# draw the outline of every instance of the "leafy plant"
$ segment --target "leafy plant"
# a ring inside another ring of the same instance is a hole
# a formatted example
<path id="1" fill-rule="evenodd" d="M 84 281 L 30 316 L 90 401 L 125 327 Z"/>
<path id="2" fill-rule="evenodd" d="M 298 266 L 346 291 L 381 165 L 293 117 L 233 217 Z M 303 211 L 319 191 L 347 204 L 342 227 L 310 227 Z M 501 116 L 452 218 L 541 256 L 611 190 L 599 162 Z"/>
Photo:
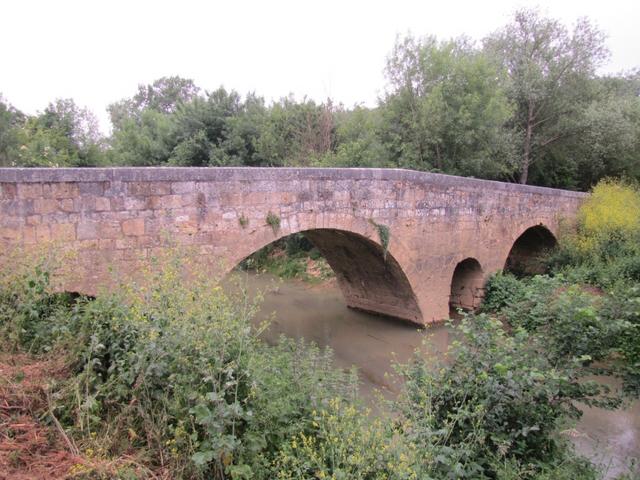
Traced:
<path id="1" fill-rule="evenodd" d="M 270 211 L 269 211 L 266 217 L 266 223 L 271 226 L 271 227 L 273 231 L 274 235 L 276 235 L 280 227 L 280 223 L 281 221 L 279 216 Z"/>
<path id="2" fill-rule="evenodd" d="M 515 303 L 521 299 L 523 295 L 523 283 L 512 274 L 499 271 L 488 279 L 485 285 L 485 293 L 481 307 L 482 311 L 489 312 L 499 312 L 504 308 Z"/>
<path id="3" fill-rule="evenodd" d="M 505 461 L 529 466 L 530 470 L 520 478 L 533 478 L 548 465 L 571 455 L 555 434 L 558 423 L 567 418 L 576 418 L 581 413 L 574 405 L 575 400 L 590 404 L 600 404 L 599 389 L 596 384 L 581 381 L 579 362 L 566 362 L 562 365 L 552 365 L 544 354 L 546 346 L 540 338 L 519 327 L 511 336 L 499 321 L 482 314 L 465 316 L 455 330 L 460 339 L 452 342 L 446 360 L 441 361 L 434 367 L 432 358 L 426 359 L 419 352 L 409 364 L 398 369 L 405 379 L 406 387 L 396 404 L 402 435 L 412 440 L 423 455 L 419 460 L 432 478 L 494 478 Z"/>
<path id="4" fill-rule="evenodd" d="M 386 257 L 388 250 L 390 239 L 390 230 L 388 226 L 381 224 L 376 223 L 373 219 L 369 219 L 369 221 L 376 229 L 378 233 L 380 243 L 382 247 L 383 251 L 383 257 L 386 261 Z"/>

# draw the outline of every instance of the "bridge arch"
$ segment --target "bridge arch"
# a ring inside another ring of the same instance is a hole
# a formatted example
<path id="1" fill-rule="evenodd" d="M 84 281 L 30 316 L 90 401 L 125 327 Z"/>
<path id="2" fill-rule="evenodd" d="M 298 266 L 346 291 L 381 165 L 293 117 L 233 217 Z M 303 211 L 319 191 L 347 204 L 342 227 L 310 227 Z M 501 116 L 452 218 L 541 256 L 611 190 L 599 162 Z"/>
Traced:
<path id="1" fill-rule="evenodd" d="M 514 241 L 509 252 L 506 257 L 503 269 L 518 275 L 527 275 L 543 273 L 545 269 L 540 260 L 543 255 L 558 244 L 556 237 L 548 227 L 541 223 L 536 225 L 526 228 Z"/>
<path id="2" fill-rule="evenodd" d="M 282 235 L 268 243 L 252 249 L 245 258 L 271 243 L 296 233 L 302 233 L 320 252 L 334 272 L 339 286 L 348 307 L 369 312 L 421 323 L 423 318 L 415 292 L 406 274 L 392 252 L 365 235 L 348 230 L 336 228 L 312 228 Z"/>
<path id="3" fill-rule="evenodd" d="M 472 257 L 468 257 L 458 262 L 455 268 L 451 280 L 450 307 L 471 311 L 475 310 L 479 307 L 483 297 L 484 277 L 484 272 L 478 260 Z"/>

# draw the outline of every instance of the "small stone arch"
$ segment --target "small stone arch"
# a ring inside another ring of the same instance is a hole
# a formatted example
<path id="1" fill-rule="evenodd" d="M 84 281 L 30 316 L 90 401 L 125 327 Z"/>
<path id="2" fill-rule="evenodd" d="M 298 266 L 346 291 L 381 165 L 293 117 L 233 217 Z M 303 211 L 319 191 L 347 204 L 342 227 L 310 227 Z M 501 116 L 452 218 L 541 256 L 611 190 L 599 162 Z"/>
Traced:
<path id="1" fill-rule="evenodd" d="M 541 260 L 544 254 L 556 247 L 558 242 L 555 236 L 546 226 L 540 224 L 528 228 L 516 239 L 507 256 L 504 266 L 504 270 L 518 275 L 532 275 L 544 273 L 545 267 Z"/>
<path id="2" fill-rule="evenodd" d="M 469 311 L 475 311 L 480 305 L 484 296 L 484 274 L 481 265 L 475 258 L 470 257 L 464 259 L 457 264 L 451 279 L 450 307 L 456 309 L 460 308 Z"/>
<path id="3" fill-rule="evenodd" d="M 348 307 L 382 315 L 398 318 L 416 323 L 423 323 L 423 317 L 417 298 L 407 277 L 399 263 L 389 251 L 385 251 L 381 245 L 367 237 L 352 231 L 328 228 L 318 228 L 299 231 L 317 248 L 333 270 Z"/>

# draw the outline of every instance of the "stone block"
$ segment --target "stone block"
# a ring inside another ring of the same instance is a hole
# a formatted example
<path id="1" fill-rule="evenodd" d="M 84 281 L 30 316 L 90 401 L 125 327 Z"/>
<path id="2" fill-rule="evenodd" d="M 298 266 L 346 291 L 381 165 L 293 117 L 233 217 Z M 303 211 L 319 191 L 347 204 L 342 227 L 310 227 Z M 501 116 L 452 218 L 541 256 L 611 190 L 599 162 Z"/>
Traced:
<path id="1" fill-rule="evenodd" d="M 147 198 L 146 208 L 154 210 L 167 209 L 174 209 L 182 207 L 182 195 L 160 195 L 158 196 L 151 196 Z"/>
<path id="2" fill-rule="evenodd" d="M 36 231 L 36 241 L 39 243 L 45 243 L 50 241 L 51 239 L 50 229 L 49 225 L 38 225 L 35 227 Z"/>
<path id="3" fill-rule="evenodd" d="M 171 192 L 171 183 L 167 182 L 131 182 L 127 184 L 127 193 L 136 196 L 148 196 L 169 195 Z"/>
<path id="4" fill-rule="evenodd" d="M 171 182 L 171 193 L 176 194 L 188 194 L 196 192 L 196 185 L 194 181 L 189 181 L 185 182 Z"/>
<path id="5" fill-rule="evenodd" d="M 71 223 L 56 223 L 51 225 L 51 239 L 55 241 L 64 241 L 69 242 L 75 240 L 76 236 L 75 225 Z"/>
<path id="6" fill-rule="evenodd" d="M 9 228 L 11 227 L 0 228 L 0 239 L 7 241 L 16 242 L 20 241 L 22 237 L 22 233 L 20 227 Z"/>
<path id="7" fill-rule="evenodd" d="M 122 230 L 119 222 L 115 221 L 104 221 L 98 223 L 97 234 L 98 232 L 98 238 L 103 239 L 112 239 L 121 238 L 122 234 Z"/>
<path id="8" fill-rule="evenodd" d="M 111 210 L 111 203 L 109 198 L 105 197 L 95 197 L 95 210 L 98 211 L 107 211 Z"/>
<path id="9" fill-rule="evenodd" d="M 77 236 L 78 240 L 90 240 L 99 238 L 98 235 L 98 222 L 92 221 L 84 221 L 77 224 Z"/>
<path id="10" fill-rule="evenodd" d="M 75 208 L 75 203 L 73 199 L 69 198 L 65 199 L 62 199 L 58 201 L 59 208 L 64 212 L 72 212 L 76 211 Z"/>
<path id="11" fill-rule="evenodd" d="M 122 231 L 125 236 L 143 236 L 145 233 L 145 222 L 144 218 L 135 218 L 122 221 Z"/>
<path id="12" fill-rule="evenodd" d="M 125 210 L 125 198 L 121 196 L 117 197 L 111 197 L 110 200 L 110 209 L 113 211 L 120 211 Z"/>
<path id="13" fill-rule="evenodd" d="M 79 188 L 77 183 L 71 182 L 63 182 L 61 183 L 45 183 L 43 186 L 43 197 L 48 198 L 54 199 L 73 198 L 79 196 Z"/>
<path id="14" fill-rule="evenodd" d="M 37 225 L 41 223 L 41 218 L 43 218 L 39 215 L 30 215 L 26 217 L 25 216 L 25 221 L 26 225 L 28 225 L 32 226 Z"/>
<path id="15" fill-rule="evenodd" d="M 124 210 L 142 210 L 146 208 L 147 201 L 143 198 L 131 197 L 124 197 Z"/>
<path id="16" fill-rule="evenodd" d="M 47 214 L 55 212 L 58 210 L 58 203 L 56 199 L 50 198 L 35 198 L 33 204 L 33 212 L 37 214 Z"/>
<path id="17" fill-rule="evenodd" d="M 22 230 L 22 235 L 23 241 L 25 245 L 32 245 L 36 243 L 37 243 L 36 234 L 36 227 L 34 226 L 25 226 Z"/>
<path id="18" fill-rule="evenodd" d="M 102 196 L 105 191 L 105 184 L 109 182 L 79 182 L 78 185 L 79 195 L 85 195 Z"/>
<path id="19" fill-rule="evenodd" d="M 17 186 L 17 194 L 18 198 L 28 199 L 32 199 L 41 198 L 43 194 L 42 184 L 38 183 L 19 183 Z"/>
<path id="20" fill-rule="evenodd" d="M 17 197 L 17 185 L 14 183 L 0 183 L 0 199 L 7 200 L 11 200 Z"/>

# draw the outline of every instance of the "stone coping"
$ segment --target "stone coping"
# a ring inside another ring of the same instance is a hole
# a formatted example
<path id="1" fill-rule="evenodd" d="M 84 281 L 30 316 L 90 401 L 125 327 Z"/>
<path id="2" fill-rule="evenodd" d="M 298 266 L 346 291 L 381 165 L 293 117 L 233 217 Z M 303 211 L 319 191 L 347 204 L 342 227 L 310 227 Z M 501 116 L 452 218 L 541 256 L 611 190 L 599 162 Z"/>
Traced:
<path id="1" fill-rule="evenodd" d="M 169 181 L 181 182 L 194 181 L 261 181 L 326 180 L 374 180 L 405 181 L 417 184 L 432 185 L 443 187 L 499 190 L 507 192 L 583 198 L 588 193 L 472 178 L 402 169 L 362 168 L 299 168 L 277 167 L 111 167 L 109 168 L 0 168 L 0 183 L 98 182 L 103 181 L 141 182 L 150 181 L 158 182 Z"/>

